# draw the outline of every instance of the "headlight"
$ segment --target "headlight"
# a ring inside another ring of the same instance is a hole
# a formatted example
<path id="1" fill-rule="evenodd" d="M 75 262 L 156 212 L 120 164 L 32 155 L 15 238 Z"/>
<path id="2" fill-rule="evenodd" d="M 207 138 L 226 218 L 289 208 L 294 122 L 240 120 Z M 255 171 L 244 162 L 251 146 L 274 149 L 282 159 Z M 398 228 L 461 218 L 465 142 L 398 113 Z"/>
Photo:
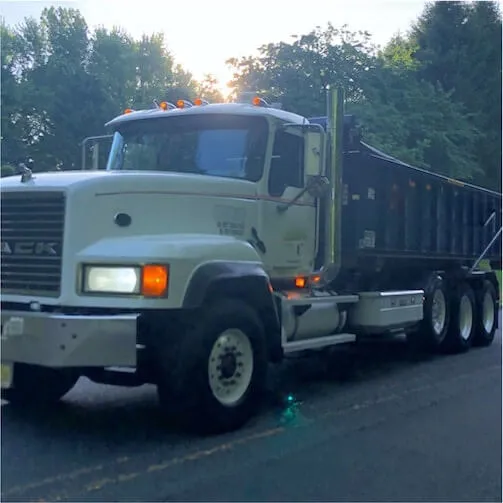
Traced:
<path id="1" fill-rule="evenodd" d="M 156 265 L 150 264 L 142 266 L 102 266 L 86 265 L 83 269 L 83 293 L 99 293 L 120 294 L 141 295 L 149 297 L 165 297 L 168 289 L 169 269 L 167 265 Z"/>
<path id="2" fill-rule="evenodd" d="M 87 293 L 109 293 L 132 294 L 140 294 L 140 289 L 141 269 L 138 267 L 115 267 L 87 266 L 84 270 L 84 279 L 83 290 Z"/>

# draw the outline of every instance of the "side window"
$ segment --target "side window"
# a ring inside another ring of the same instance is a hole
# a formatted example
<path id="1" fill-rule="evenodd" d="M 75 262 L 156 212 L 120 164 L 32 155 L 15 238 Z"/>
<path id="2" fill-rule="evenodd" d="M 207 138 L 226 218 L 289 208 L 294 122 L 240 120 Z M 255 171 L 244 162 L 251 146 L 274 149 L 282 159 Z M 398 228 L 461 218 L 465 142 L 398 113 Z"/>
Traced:
<path id="1" fill-rule="evenodd" d="M 275 137 L 269 177 L 268 189 L 270 195 L 278 197 L 282 195 L 287 187 L 292 187 L 303 188 L 304 184 L 304 141 L 302 137 L 282 131 L 277 131 Z"/>

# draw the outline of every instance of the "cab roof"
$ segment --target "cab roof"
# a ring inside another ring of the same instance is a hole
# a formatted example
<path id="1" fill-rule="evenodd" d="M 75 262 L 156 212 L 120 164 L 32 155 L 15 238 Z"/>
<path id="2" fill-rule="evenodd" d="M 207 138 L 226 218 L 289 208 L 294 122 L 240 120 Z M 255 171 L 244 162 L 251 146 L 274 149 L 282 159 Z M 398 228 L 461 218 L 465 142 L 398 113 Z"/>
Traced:
<path id="1" fill-rule="evenodd" d="M 151 109 L 135 111 L 118 116 L 107 123 L 105 127 L 110 127 L 115 128 L 125 123 L 138 120 L 166 118 L 172 116 L 214 114 L 245 115 L 254 116 L 271 117 L 283 122 L 299 124 L 308 124 L 308 120 L 302 116 L 272 107 L 255 106 L 250 104 L 236 103 L 222 103 L 218 104 L 211 104 L 186 108 L 178 108 L 166 111 L 161 109 Z"/>

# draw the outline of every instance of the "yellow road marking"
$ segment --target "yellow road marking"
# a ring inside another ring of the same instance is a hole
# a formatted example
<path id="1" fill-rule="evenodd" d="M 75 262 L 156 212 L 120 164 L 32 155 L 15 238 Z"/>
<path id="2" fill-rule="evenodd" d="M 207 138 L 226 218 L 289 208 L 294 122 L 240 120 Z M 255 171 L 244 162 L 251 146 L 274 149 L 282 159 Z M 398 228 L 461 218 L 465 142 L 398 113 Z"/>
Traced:
<path id="1" fill-rule="evenodd" d="M 209 449 L 199 450 L 180 457 L 176 457 L 159 464 L 153 464 L 142 470 L 119 475 L 113 478 L 105 478 L 91 482 L 73 496 L 100 490 L 105 486 L 132 480 L 148 473 L 162 471 L 187 462 L 209 457 L 220 452 L 227 451 L 237 446 L 256 440 L 280 434 L 285 431 L 286 427 L 269 429 L 236 439 L 226 443 L 219 444 Z M 463 373 L 442 381 L 406 389 L 399 393 L 394 393 L 378 398 L 362 402 L 340 409 L 334 410 L 318 411 L 317 415 L 318 419 L 345 415 L 353 411 L 365 409 L 382 403 L 395 401 L 403 398 L 408 395 L 437 387 L 438 385 L 460 380 L 478 374 L 501 369 L 501 364 L 496 364 L 474 372 Z M 1 494 L 2 499 L 9 495 L 23 493 L 59 482 L 68 481 L 134 460 L 129 457 L 121 457 L 113 461 L 84 468 L 65 474 L 61 474 L 28 484 L 11 488 Z M 60 501 L 68 498 L 66 491 L 38 501 Z"/>
<path id="2" fill-rule="evenodd" d="M 2 499 L 9 495 L 23 493 L 39 488 L 59 482 L 63 482 L 79 478 L 79 477 L 103 470 L 104 468 L 118 465 L 129 461 L 130 457 L 122 457 L 110 462 L 81 468 L 72 472 L 60 474 L 43 479 L 39 481 L 23 485 L 13 487 L 1 493 Z"/>
<path id="3" fill-rule="evenodd" d="M 212 448 L 198 451 L 182 456 L 173 458 L 160 464 L 151 465 L 145 469 L 118 475 L 117 477 L 103 479 L 94 481 L 86 485 L 83 490 L 76 493 L 72 493 L 72 498 L 78 495 L 97 491 L 108 485 L 130 481 L 148 473 L 165 470 L 171 467 L 200 459 L 209 457 L 220 452 L 228 451 L 240 445 L 256 440 L 273 436 L 281 433 L 285 430 L 284 426 L 266 430 L 253 434 L 225 443 L 219 444 Z M 67 493 L 61 493 L 47 497 L 47 501 L 59 501 L 63 499 L 68 499 Z"/>

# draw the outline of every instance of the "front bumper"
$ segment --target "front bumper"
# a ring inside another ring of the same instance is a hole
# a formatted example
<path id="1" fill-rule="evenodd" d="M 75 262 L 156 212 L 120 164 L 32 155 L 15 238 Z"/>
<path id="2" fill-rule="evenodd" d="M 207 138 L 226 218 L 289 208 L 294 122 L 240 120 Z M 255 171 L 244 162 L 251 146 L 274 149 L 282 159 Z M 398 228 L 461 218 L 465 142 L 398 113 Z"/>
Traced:
<path id="1" fill-rule="evenodd" d="M 137 321 L 139 314 L 108 315 L 104 316 L 71 315 L 18 311 L 1 311 L 1 361 L 6 362 L 18 362 L 58 368 L 73 367 L 136 366 Z"/>

